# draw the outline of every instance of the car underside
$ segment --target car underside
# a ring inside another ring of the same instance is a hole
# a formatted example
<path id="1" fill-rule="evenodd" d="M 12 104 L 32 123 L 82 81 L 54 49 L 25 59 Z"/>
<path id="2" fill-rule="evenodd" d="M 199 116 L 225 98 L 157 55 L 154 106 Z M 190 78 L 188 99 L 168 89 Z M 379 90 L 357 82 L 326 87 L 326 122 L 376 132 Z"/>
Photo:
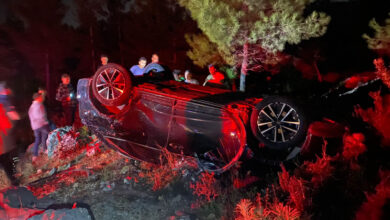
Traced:
<path id="1" fill-rule="evenodd" d="M 92 79 L 81 79 L 78 84 L 79 113 L 83 123 L 100 139 L 107 145 L 117 150 L 124 155 L 139 160 L 155 163 L 159 163 L 162 149 L 166 149 L 170 152 L 181 155 L 195 157 L 206 170 L 222 172 L 228 169 L 238 161 L 246 149 L 254 149 L 265 146 L 278 152 L 284 152 L 301 145 L 306 134 L 307 124 L 300 109 L 288 99 L 279 97 L 248 97 L 243 93 L 233 92 L 223 89 L 187 84 L 171 80 L 153 81 L 132 79 L 128 82 L 125 78 L 128 73 L 125 69 L 115 64 L 111 64 L 98 70 Z"/>

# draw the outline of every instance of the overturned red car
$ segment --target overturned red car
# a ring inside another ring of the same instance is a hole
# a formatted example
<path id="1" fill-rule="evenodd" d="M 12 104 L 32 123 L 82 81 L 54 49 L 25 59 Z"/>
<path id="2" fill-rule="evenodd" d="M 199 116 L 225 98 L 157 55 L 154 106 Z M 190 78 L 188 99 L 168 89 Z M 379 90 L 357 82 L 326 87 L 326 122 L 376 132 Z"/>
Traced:
<path id="1" fill-rule="evenodd" d="M 79 115 L 82 121 L 97 137 L 107 145 L 117 150 L 124 155 L 139 160 L 158 163 L 160 154 L 164 148 L 173 153 L 197 158 L 200 166 L 209 171 L 223 172 L 233 166 L 249 148 L 255 154 L 260 152 L 260 148 L 270 149 L 286 158 L 291 157 L 292 150 L 300 147 L 304 141 L 307 131 L 307 123 L 300 108 L 288 99 L 280 97 L 248 97 L 243 93 L 217 88 L 189 84 L 175 81 L 170 73 L 158 64 L 151 64 L 145 67 L 144 76 L 137 78 L 133 76 L 124 68 L 119 65 L 111 63 L 99 68 L 92 78 L 78 80 Z"/>

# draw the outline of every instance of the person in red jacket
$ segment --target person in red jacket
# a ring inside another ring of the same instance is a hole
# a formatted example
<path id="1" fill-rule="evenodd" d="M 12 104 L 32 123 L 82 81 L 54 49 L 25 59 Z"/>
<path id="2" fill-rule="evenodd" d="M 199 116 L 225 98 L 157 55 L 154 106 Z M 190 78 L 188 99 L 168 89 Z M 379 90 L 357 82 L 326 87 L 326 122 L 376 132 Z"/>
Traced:
<path id="1" fill-rule="evenodd" d="M 207 83 L 211 83 L 223 86 L 225 79 L 225 78 L 224 74 L 218 71 L 214 65 L 211 64 L 207 67 L 209 67 L 209 72 L 211 73 L 207 76 L 203 85 L 204 87 Z"/>
<path id="2" fill-rule="evenodd" d="M 4 168 L 6 174 L 10 180 L 13 185 L 18 185 L 18 181 L 14 175 L 15 173 L 14 164 L 17 157 L 17 153 L 18 149 L 14 140 L 12 136 L 12 129 L 13 131 L 15 121 L 20 119 L 19 114 L 14 110 L 14 106 L 12 106 L 9 100 L 9 96 L 12 91 L 2 82 L 0 82 L 0 167 Z"/>

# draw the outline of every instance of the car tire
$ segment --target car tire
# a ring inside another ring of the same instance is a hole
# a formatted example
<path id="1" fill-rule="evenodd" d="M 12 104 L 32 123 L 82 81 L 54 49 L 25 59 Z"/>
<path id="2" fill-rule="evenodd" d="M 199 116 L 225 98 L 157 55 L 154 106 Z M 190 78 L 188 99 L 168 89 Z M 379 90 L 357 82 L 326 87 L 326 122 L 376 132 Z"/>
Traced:
<path id="1" fill-rule="evenodd" d="M 274 96 L 265 98 L 260 102 L 256 106 L 252 112 L 250 120 L 251 128 L 252 132 L 256 138 L 268 148 L 275 150 L 285 150 L 291 147 L 295 147 L 303 141 L 307 132 L 307 119 L 302 110 L 294 102 L 287 98 Z"/>
<path id="2" fill-rule="evenodd" d="M 92 80 L 92 92 L 94 97 L 102 104 L 106 106 L 117 106 L 121 105 L 125 103 L 129 100 L 132 88 L 132 81 L 129 73 L 126 69 L 119 65 L 112 63 L 108 64 L 100 67 L 95 73 Z"/>

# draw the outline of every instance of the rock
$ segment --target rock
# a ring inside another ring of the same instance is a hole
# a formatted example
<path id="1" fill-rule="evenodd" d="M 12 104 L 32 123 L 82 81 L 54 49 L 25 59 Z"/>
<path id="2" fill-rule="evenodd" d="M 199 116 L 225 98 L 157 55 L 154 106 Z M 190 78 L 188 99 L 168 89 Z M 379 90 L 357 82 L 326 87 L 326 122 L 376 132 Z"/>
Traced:
<path id="1" fill-rule="evenodd" d="M 123 181 L 125 182 L 123 183 L 129 185 L 131 183 L 129 179 L 125 178 L 124 179 Z"/>
<path id="2" fill-rule="evenodd" d="M 109 184 L 109 182 L 106 182 L 108 183 L 104 186 L 103 191 L 105 192 L 112 191 L 115 187 L 115 183 Z"/>
<path id="3" fill-rule="evenodd" d="M 72 150 L 76 145 L 76 140 L 77 132 L 75 136 L 75 134 L 71 134 L 69 133 L 74 132 L 71 126 L 68 126 L 56 129 L 49 133 L 49 134 L 48 138 L 46 142 L 47 144 L 48 156 L 51 158 L 59 149 L 67 151 Z"/>
<path id="4" fill-rule="evenodd" d="M 111 191 L 111 189 L 107 187 L 106 187 L 102 189 L 104 190 L 102 191 L 106 192 Z"/>
<path id="5" fill-rule="evenodd" d="M 125 166 L 121 169 L 120 173 L 122 174 L 126 174 L 130 169 L 130 167 L 129 166 Z"/>
<path id="6" fill-rule="evenodd" d="M 87 209 L 83 208 L 76 208 L 74 209 L 60 209 L 56 210 L 50 209 L 39 215 L 31 216 L 33 217 L 28 218 L 28 220 L 33 220 L 52 219 L 70 220 L 79 219 L 88 220 L 92 219 Z"/>
<path id="7" fill-rule="evenodd" d="M 100 188 L 104 188 L 108 183 L 106 181 L 102 181 L 101 183 L 100 181 Z"/>
<path id="8" fill-rule="evenodd" d="M 140 162 L 136 160 L 132 159 L 131 161 L 133 166 L 138 167 L 140 164 Z"/>
<path id="9" fill-rule="evenodd" d="M 28 189 L 25 187 L 14 187 L 0 193 L 0 200 L 3 195 L 4 197 L 4 204 L 5 204 L 12 208 L 33 209 L 32 211 L 36 209 L 45 209 L 51 205 L 56 202 L 54 200 L 48 197 L 46 197 L 39 199 Z M 4 219 L 2 218 L 0 217 L 0 219 Z M 1 200 L 0 203 L 1 205 Z M 0 210 L 1 212 L 1 207 Z"/>
<path id="10" fill-rule="evenodd" d="M 13 208 L 19 208 L 26 207 L 30 208 L 36 206 L 36 205 L 38 201 L 31 191 L 24 187 L 19 187 L 17 188 L 11 188 L 3 193 L 5 201 L 5 205 L 6 204 Z"/>
<path id="11" fill-rule="evenodd" d="M 216 217 L 214 213 L 212 213 L 208 215 L 206 219 L 208 220 L 212 220 L 216 219 Z"/>
<path id="12" fill-rule="evenodd" d="M 172 199 L 172 202 L 175 203 L 180 202 L 182 198 L 181 195 L 178 195 Z"/>

